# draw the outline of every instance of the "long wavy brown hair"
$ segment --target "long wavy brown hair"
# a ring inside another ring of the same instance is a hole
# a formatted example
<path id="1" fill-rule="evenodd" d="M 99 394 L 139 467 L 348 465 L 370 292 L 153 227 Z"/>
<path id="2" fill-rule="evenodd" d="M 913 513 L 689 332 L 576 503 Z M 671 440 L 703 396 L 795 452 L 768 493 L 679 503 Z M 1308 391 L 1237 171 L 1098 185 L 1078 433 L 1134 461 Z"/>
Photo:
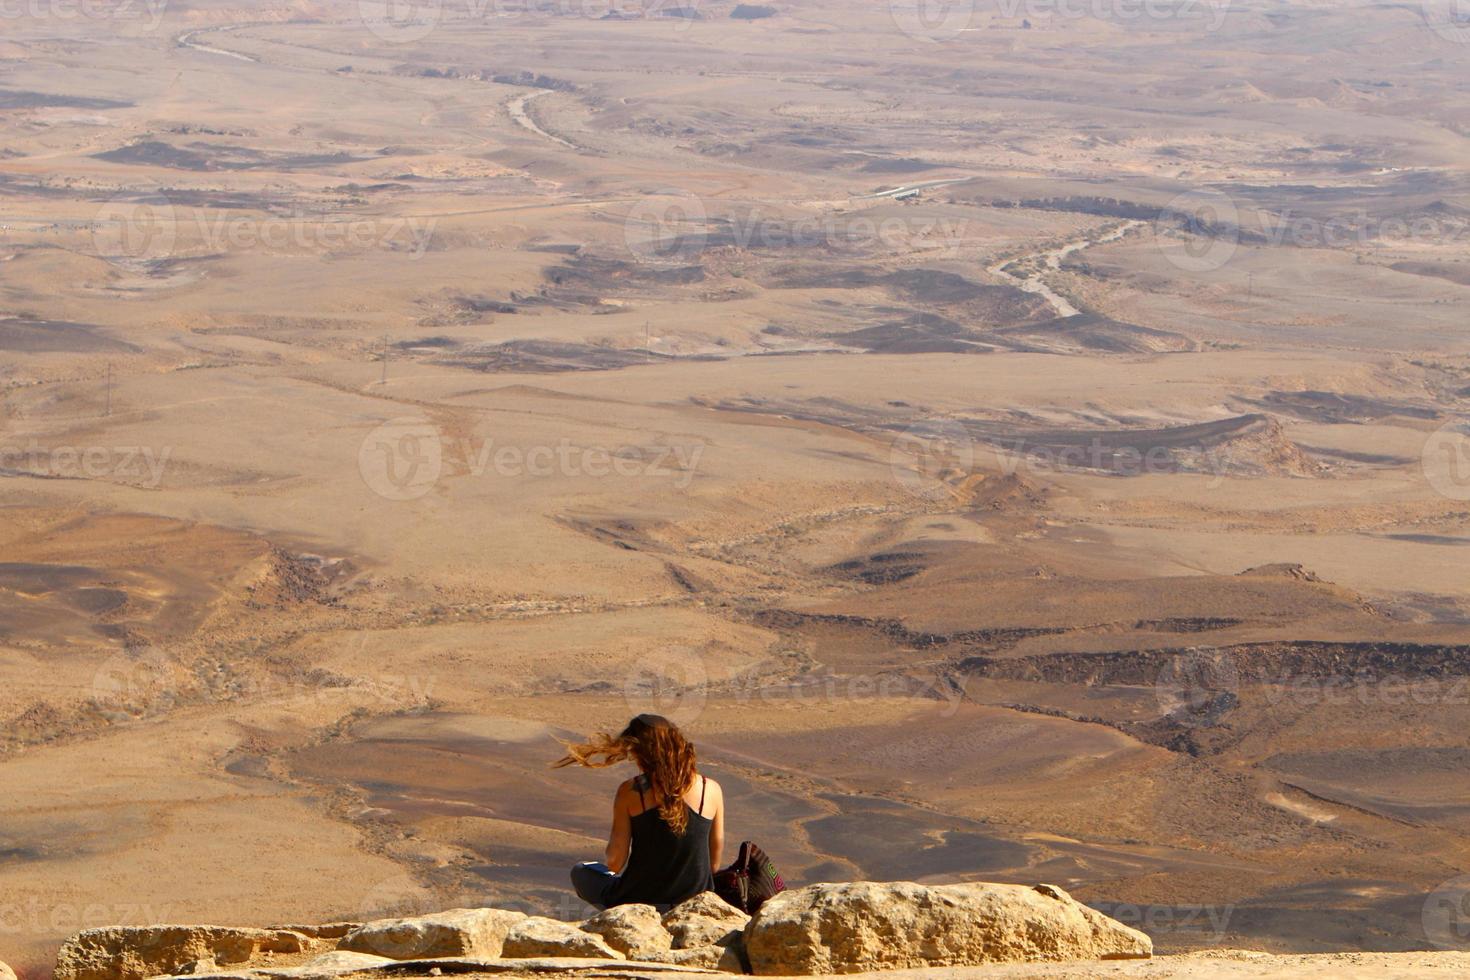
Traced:
<path id="1" fill-rule="evenodd" d="M 682 836 L 687 830 L 689 809 L 682 798 L 692 785 L 697 775 L 697 759 L 694 747 L 675 724 L 662 716 L 645 714 L 635 717 L 617 737 L 597 732 L 585 743 L 563 743 L 567 753 L 552 765 L 556 768 L 578 765 L 590 768 L 605 768 L 632 758 L 646 778 L 647 788 L 657 802 L 661 817 L 675 833 Z"/>

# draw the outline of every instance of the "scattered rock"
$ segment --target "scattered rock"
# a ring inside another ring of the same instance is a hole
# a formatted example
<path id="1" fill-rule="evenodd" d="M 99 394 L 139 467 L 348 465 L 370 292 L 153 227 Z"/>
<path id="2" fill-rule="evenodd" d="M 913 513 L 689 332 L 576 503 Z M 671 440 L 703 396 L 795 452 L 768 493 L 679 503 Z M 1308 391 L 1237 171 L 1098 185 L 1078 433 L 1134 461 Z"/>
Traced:
<path id="1" fill-rule="evenodd" d="M 1317 574 L 1298 563 L 1275 563 L 1248 568 L 1237 575 L 1244 577 L 1266 577 L 1285 578 L 1314 583 L 1324 582 Z"/>
<path id="2" fill-rule="evenodd" d="M 663 917 L 662 924 L 672 936 L 672 948 L 677 950 L 711 946 L 728 946 L 735 942 L 750 921 L 749 916 L 725 902 L 712 892 L 706 892 L 675 907 Z"/>
<path id="3" fill-rule="evenodd" d="M 15 972 L 4 962 L 0 962 L 0 980 L 18 980 Z"/>
<path id="4" fill-rule="evenodd" d="M 219 971 L 219 965 L 213 957 L 206 957 L 179 968 L 177 972 L 184 975 L 197 975 L 214 973 Z"/>
<path id="5" fill-rule="evenodd" d="M 344 937 L 339 946 L 342 950 L 373 954 L 399 960 L 452 957 L 468 957 L 492 960 L 501 956 L 505 940 L 512 927 L 527 917 L 522 912 L 488 909 L 456 909 L 419 917 L 379 920 L 359 926 Z"/>
<path id="6" fill-rule="evenodd" d="M 624 959 L 623 954 L 614 949 L 599 935 L 584 931 L 575 925 L 543 917 L 523 917 L 514 924 L 505 938 L 501 955 L 506 958 L 567 957 L 613 959 Z"/>
<path id="7" fill-rule="evenodd" d="M 654 959 L 656 954 L 671 950 L 673 938 L 662 922 L 659 913 L 653 906 L 634 904 L 614 907 L 599 913 L 581 925 L 582 930 L 602 937 L 608 946 L 633 960 Z"/>
<path id="8" fill-rule="evenodd" d="M 217 966 L 246 963 L 261 953 L 300 953 L 308 948 L 308 939 L 299 933 L 283 930 L 202 926 L 165 925 L 141 927 L 113 927 L 87 930 L 72 937 L 61 947 L 55 972 L 55 980 L 135 980 L 167 974 L 177 974 L 186 966 L 213 959 Z"/>
<path id="9" fill-rule="evenodd" d="M 779 895 L 765 904 L 744 933 L 746 949 L 753 972 L 760 975 L 813 975 L 850 973 L 874 970 L 973 965 L 995 962 L 1075 960 L 1149 957 L 1153 947 L 1149 937 L 1079 903 L 1057 887 L 980 883 L 927 887 L 912 883 L 853 883 L 817 885 Z"/>

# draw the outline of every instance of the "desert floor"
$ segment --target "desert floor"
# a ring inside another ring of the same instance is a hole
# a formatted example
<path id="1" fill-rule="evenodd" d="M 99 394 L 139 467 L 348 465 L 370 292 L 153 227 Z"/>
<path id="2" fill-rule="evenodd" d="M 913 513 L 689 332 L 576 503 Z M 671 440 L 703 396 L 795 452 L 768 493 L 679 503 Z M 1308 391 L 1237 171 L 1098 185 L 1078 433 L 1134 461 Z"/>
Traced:
<path id="1" fill-rule="evenodd" d="M 6 14 L 0 60 L 0 957 L 39 977 L 69 932 L 113 923 L 327 921 L 457 905 L 510 903 L 570 916 L 566 867 L 600 854 L 614 774 L 550 770 L 562 739 L 657 709 L 686 724 L 730 801 L 732 839 L 760 841 L 793 883 L 852 878 L 1050 882 L 1150 933 L 1162 951 L 1243 947 L 1292 953 L 1470 948 L 1470 141 L 1470 39 L 1431 7 L 1250 2 L 1093 17 L 1034 2 L 935 18 L 908 4 L 780 2 L 768 15 L 721 0 L 670 9 L 455 2 L 403 10 L 371 3 L 194 1 Z M 1095 976 L 1269 976 L 1251 961 L 1168 960 Z"/>

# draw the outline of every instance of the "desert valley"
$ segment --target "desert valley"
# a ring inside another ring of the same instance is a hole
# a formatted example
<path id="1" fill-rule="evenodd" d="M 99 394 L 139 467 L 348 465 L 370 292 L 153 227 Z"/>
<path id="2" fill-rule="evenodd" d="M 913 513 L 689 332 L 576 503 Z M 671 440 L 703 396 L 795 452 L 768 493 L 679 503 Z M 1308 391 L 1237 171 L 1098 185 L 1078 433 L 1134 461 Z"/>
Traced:
<path id="1" fill-rule="evenodd" d="M 790 881 L 1048 882 L 1152 937 L 1158 952 L 1243 948 L 1275 952 L 1470 950 L 1470 25 L 1452 5 L 1353 2 L 817 3 L 291 0 L 34 0 L 0 16 L 0 959 L 41 980 L 69 934 L 111 924 L 332 922 L 480 904 L 578 918 L 565 870 L 601 853 L 614 774 L 550 770 L 559 742 L 654 709 L 686 725 L 729 800 L 731 839 L 760 841 Z"/>

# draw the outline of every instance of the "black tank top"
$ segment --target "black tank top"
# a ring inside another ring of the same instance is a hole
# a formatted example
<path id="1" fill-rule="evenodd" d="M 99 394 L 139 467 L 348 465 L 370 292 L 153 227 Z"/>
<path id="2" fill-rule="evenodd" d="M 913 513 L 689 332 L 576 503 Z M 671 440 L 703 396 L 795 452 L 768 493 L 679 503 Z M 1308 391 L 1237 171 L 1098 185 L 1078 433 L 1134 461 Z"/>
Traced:
<path id="1" fill-rule="evenodd" d="M 645 810 L 632 819 L 632 843 L 630 861 L 604 899 L 608 907 L 631 904 L 646 904 L 666 909 L 714 888 L 709 842 L 713 821 L 699 812 L 703 809 L 706 785 L 702 775 L 700 805 L 697 811 L 681 800 L 689 812 L 686 832 L 682 835 L 675 834 L 663 818 L 657 806 L 650 808 L 644 794 L 648 784 L 642 776 L 636 782 Z"/>

